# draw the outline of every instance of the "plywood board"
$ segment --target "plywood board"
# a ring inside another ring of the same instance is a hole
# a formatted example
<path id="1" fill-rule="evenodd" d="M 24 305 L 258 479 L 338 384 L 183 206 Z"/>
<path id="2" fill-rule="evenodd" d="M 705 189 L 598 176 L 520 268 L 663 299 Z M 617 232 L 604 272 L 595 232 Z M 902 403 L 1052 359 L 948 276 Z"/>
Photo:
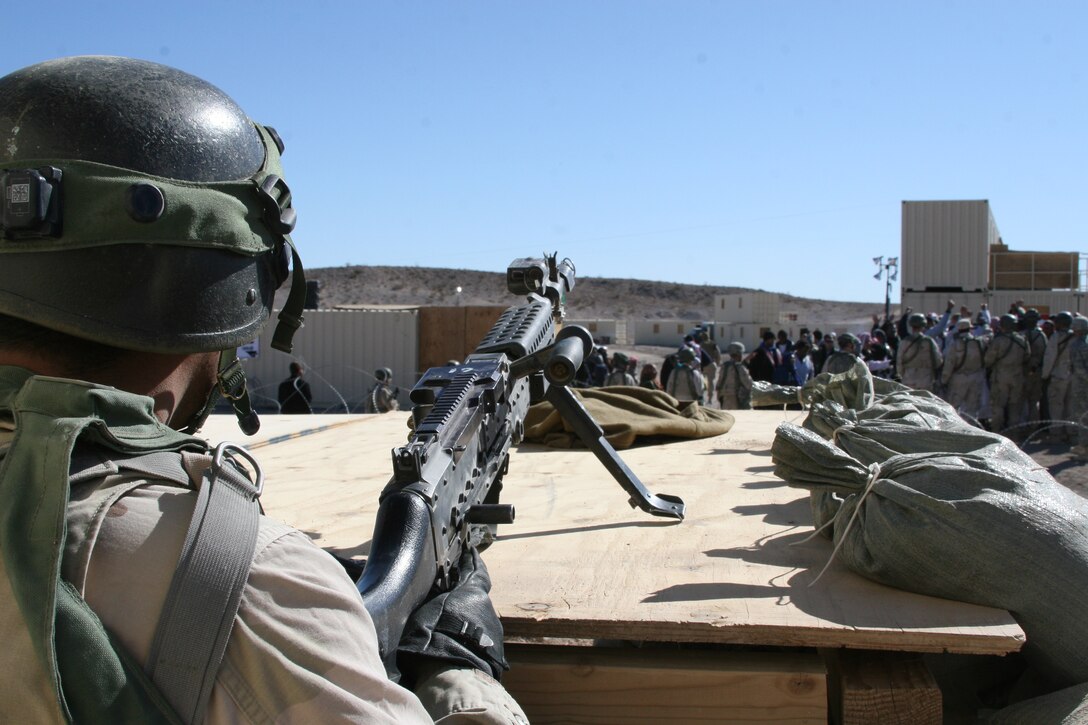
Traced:
<path id="1" fill-rule="evenodd" d="M 1025 635 L 1006 611 L 902 592 L 861 578 L 834 560 L 818 583 L 813 580 L 832 554 L 830 543 L 821 537 L 809 540 L 813 525 L 806 492 L 788 488 L 774 473 L 769 450 L 775 427 L 788 416 L 799 421 L 800 412 L 736 411 L 736 426 L 722 437 L 626 450 L 621 456 L 652 492 L 679 495 L 687 502 L 688 518 L 677 524 L 628 507 L 626 495 L 589 451 L 523 446 L 514 451 L 502 498 L 517 507 L 517 521 L 500 529 L 500 538 L 484 553 L 494 584 L 492 596 L 509 635 L 532 638 L 575 637 L 633 640 L 1000 654 L 1018 650 Z M 309 419 L 270 419 L 258 440 L 281 439 L 256 451 L 268 476 L 263 500 L 268 513 L 310 533 L 319 545 L 350 556 L 367 553 L 378 493 L 391 472 L 390 449 L 406 440 L 406 413 L 378 416 L 314 416 Z M 284 440 L 285 430 L 316 429 L 336 422 L 348 424 Z M 206 430 L 212 441 L 232 423 L 215 420 Z"/>

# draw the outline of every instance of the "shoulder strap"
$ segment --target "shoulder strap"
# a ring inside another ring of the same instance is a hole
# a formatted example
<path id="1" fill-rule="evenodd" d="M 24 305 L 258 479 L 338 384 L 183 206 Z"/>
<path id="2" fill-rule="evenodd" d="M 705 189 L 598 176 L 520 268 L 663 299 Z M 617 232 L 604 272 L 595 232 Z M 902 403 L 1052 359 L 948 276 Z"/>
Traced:
<path id="1" fill-rule="evenodd" d="M 38 655 L 38 665 L 66 718 L 78 722 L 171 720 L 173 714 L 163 712 L 153 688 L 147 688 L 138 668 L 112 642 L 100 622 L 59 574 L 65 541 L 71 453 L 77 439 L 91 441 L 115 450 L 135 453 L 166 449 L 200 448 L 204 443 L 165 428 L 153 415 L 151 399 L 71 381 L 32 376 L 27 370 L 0 366 L 0 408 L 11 412 L 17 432 L 0 468 L 0 549 L 13 592 Z M 112 420 L 117 428 L 108 428 L 103 420 Z"/>
<path id="2" fill-rule="evenodd" d="M 211 468 L 204 475 L 195 507 L 152 644 L 148 665 L 149 675 L 185 723 L 198 723 L 202 721 L 230 635 L 252 561 L 258 532 L 260 508 L 258 500 L 263 484 L 263 477 L 256 462 L 246 450 L 228 442 L 216 447 Z M 228 451 L 241 455 L 255 468 L 257 480 L 254 484 L 227 455 Z"/>
<path id="3" fill-rule="evenodd" d="M 922 335 L 919 336 L 908 340 L 907 348 L 904 351 L 902 363 L 906 366 L 907 364 L 912 362 L 920 352 L 916 348 L 918 342 Z M 908 358 L 907 356 L 911 351 L 915 353 Z"/>
<path id="4" fill-rule="evenodd" d="M 179 452 L 208 450 L 206 442 L 163 427 L 153 415 L 151 400 L 112 389 L 29 375 L 16 368 L 0 368 L 0 408 L 13 411 L 17 436 L 4 457 L 0 480 L 0 544 L 14 593 L 39 654 L 40 662 L 66 718 L 74 722 L 178 722 L 177 713 L 189 723 L 202 716 L 210 687 L 201 681 L 202 700 L 196 698 L 196 706 L 182 711 L 193 698 L 178 698 L 179 689 L 157 676 L 153 686 L 139 666 L 112 637 L 76 590 L 59 576 L 64 544 L 73 450 L 78 442 L 108 449 L 144 473 L 165 473 L 166 480 L 173 480 Z M 193 612 L 199 621 L 181 634 L 155 636 L 166 641 L 159 651 L 198 649 L 198 640 L 212 640 L 211 655 L 183 655 L 173 661 L 188 662 L 188 670 L 213 668 L 211 678 L 218 667 L 252 557 L 258 513 L 259 471 L 256 485 L 239 482 L 239 470 L 212 463 L 214 472 L 205 477 L 174 580 L 202 577 L 195 568 L 244 569 L 226 584 L 220 572 L 202 578 L 205 592 L 174 594 L 174 583 L 166 605 Z M 243 515 L 234 514 L 243 504 L 251 509 Z M 158 630 L 170 629 L 165 615 Z M 217 597 L 227 604 L 204 603 Z M 77 477 L 83 467 L 77 455 Z"/>

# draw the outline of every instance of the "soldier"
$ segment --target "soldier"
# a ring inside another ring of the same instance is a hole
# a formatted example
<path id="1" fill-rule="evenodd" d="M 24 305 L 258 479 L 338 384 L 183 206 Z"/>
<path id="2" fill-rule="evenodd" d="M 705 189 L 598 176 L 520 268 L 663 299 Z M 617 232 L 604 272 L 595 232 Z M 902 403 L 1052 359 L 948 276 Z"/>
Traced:
<path id="1" fill-rule="evenodd" d="M 705 330 L 696 333 L 696 341 L 702 349 L 709 357 L 711 362 L 703 366 L 702 370 L 704 377 L 705 388 L 709 393 L 711 398 L 715 389 L 719 373 L 723 360 L 721 351 L 716 342 L 710 339 L 708 334 Z"/>
<path id="2" fill-rule="evenodd" d="M 922 314 L 914 313 L 909 316 L 907 322 L 911 332 L 900 341 L 897 352 L 896 367 L 903 384 L 917 389 L 933 391 L 938 370 L 942 364 L 943 356 L 935 340 L 924 334 L 926 319 Z"/>
<path id="3" fill-rule="evenodd" d="M 695 350 L 685 346 L 677 352 L 676 364 L 668 378 L 665 391 L 679 401 L 702 401 L 704 392 L 703 379 Z"/>
<path id="4" fill-rule="evenodd" d="M 628 356 L 624 353 L 618 351 L 612 354 L 612 368 L 604 383 L 605 386 L 614 386 L 625 385 L 634 386 L 638 384 L 633 375 L 628 372 L 628 365 L 629 361 Z"/>
<path id="5" fill-rule="evenodd" d="M 723 361 L 721 374 L 716 390 L 721 409 L 751 409 L 751 400 L 752 378 L 742 361 L 745 353 L 745 345 L 738 341 L 734 341 L 726 348 L 730 359 Z"/>
<path id="6" fill-rule="evenodd" d="M 1078 316 L 1071 322 L 1071 330 L 1074 336 L 1069 345 L 1069 354 L 1072 368 L 1071 387 L 1071 407 L 1072 419 L 1076 424 L 1076 443 L 1071 452 L 1080 460 L 1088 460 L 1088 318 Z"/>
<path id="7" fill-rule="evenodd" d="M 840 374 L 851 370 L 859 359 L 860 339 L 851 333 L 842 333 L 837 337 L 838 349 L 826 358 L 820 373 Z"/>
<path id="8" fill-rule="evenodd" d="M 979 417 L 983 390 L 986 384 L 986 371 L 984 363 L 984 356 L 986 348 L 985 340 L 974 336 L 971 331 L 972 324 L 970 318 L 960 318 L 956 324 L 956 330 L 950 343 L 943 363 L 941 376 L 946 392 L 945 399 L 962 415 L 973 421 Z"/>
<path id="9" fill-rule="evenodd" d="M 1043 383 L 1041 374 L 1047 342 L 1046 336 L 1039 326 L 1039 312 L 1034 308 L 1029 308 L 1024 315 L 1022 332 L 1029 347 L 1028 365 L 1025 375 L 1024 395 L 1026 407 L 1025 422 L 1037 423 L 1041 416 L 1041 409 L 1040 405 L 1043 394 Z"/>
<path id="10" fill-rule="evenodd" d="M 368 392 L 364 411 L 369 414 L 380 414 L 394 411 L 399 409 L 399 403 L 397 399 L 399 390 L 392 387 L 393 375 L 392 370 L 387 367 L 376 369 L 374 376 L 375 382 Z"/>
<path id="11" fill-rule="evenodd" d="M 482 722 L 517 722 L 522 713 L 494 679 L 503 667 L 501 626 L 488 598 L 489 581 L 473 548 L 446 608 L 458 611 L 468 634 L 432 639 L 434 617 L 409 616 L 411 638 L 400 641 L 404 681 L 428 696 L 429 712 L 414 693 L 388 679 L 371 618 L 343 567 L 300 532 L 259 515 L 260 469 L 250 453 L 230 443 L 215 449 L 194 435 L 222 393 L 249 434 L 258 427 L 234 351 L 257 336 L 270 314 L 277 287 L 293 280 L 272 345 L 289 352 L 305 299 L 304 271 L 289 236 L 295 219 L 279 160 L 283 145 L 275 131 L 251 121 L 226 94 L 200 79 L 156 63 L 100 56 L 47 61 L 0 78 L 0 259 L 0 526 L 4 541 L 0 625 L 3 641 L 0 722 L 429 722 L 456 709 L 481 707 Z"/>
<path id="12" fill-rule="evenodd" d="M 991 421 L 991 430 L 1003 434 L 1007 428 L 1013 428 L 1020 424 L 1023 407 L 1023 393 L 1024 377 L 1030 352 L 1026 340 L 1016 330 L 1018 319 L 1013 315 L 1006 313 L 999 318 L 1000 329 L 990 342 L 984 357 L 984 362 L 989 374 Z"/>
<path id="13" fill-rule="evenodd" d="M 1072 370 L 1068 353 L 1068 347 L 1072 339 L 1070 327 L 1073 320 L 1072 314 L 1066 311 L 1061 311 L 1053 318 L 1054 330 L 1047 343 L 1041 375 L 1045 385 L 1049 416 L 1051 420 L 1066 421 L 1071 419 L 1069 398 Z M 1061 424 L 1051 427 L 1050 438 L 1051 443 L 1070 443 L 1073 431 Z"/>

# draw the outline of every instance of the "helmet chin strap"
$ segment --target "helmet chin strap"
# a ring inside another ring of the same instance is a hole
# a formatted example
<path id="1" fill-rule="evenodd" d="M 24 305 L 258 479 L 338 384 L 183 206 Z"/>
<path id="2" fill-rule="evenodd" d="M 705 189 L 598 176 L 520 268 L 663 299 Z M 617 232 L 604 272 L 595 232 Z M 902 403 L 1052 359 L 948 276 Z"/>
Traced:
<path id="1" fill-rule="evenodd" d="M 192 434 L 199 430 L 210 414 L 221 396 L 230 401 L 240 428 L 245 435 L 254 435 L 260 429 L 260 422 L 257 413 L 252 409 L 243 368 L 233 349 L 220 352 L 217 381 L 210 392 L 203 408 L 181 432 Z"/>

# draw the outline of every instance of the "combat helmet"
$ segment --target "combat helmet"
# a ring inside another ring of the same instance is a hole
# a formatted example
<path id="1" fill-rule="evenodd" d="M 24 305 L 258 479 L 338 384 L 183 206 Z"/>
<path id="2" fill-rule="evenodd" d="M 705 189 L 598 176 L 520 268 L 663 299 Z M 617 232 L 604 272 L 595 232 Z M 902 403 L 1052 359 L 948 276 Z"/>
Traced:
<path id="1" fill-rule="evenodd" d="M 231 98 L 211 84 L 179 70 L 151 62 L 119 57 L 81 56 L 43 62 L 0 77 L 0 313 L 66 334 L 123 349 L 161 353 L 222 352 L 233 361 L 234 348 L 255 338 L 271 313 L 275 292 L 293 272 L 292 288 L 271 345 L 289 353 L 294 332 L 300 325 L 306 286 L 301 263 L 288 235 L 296 222 L 280 163 L 283 144 L 275 130 L 254 123 Z M 241 366 L 222 363 L 219 386 L 228 397 L 246 395 Z"/>
<path id="2" fill-rule="evenodd" d="M 910 328 L 924 328 L 926 324 L 926 317 L 920 313 L 914 313 L 909 316 L 907 321 Z"/>

